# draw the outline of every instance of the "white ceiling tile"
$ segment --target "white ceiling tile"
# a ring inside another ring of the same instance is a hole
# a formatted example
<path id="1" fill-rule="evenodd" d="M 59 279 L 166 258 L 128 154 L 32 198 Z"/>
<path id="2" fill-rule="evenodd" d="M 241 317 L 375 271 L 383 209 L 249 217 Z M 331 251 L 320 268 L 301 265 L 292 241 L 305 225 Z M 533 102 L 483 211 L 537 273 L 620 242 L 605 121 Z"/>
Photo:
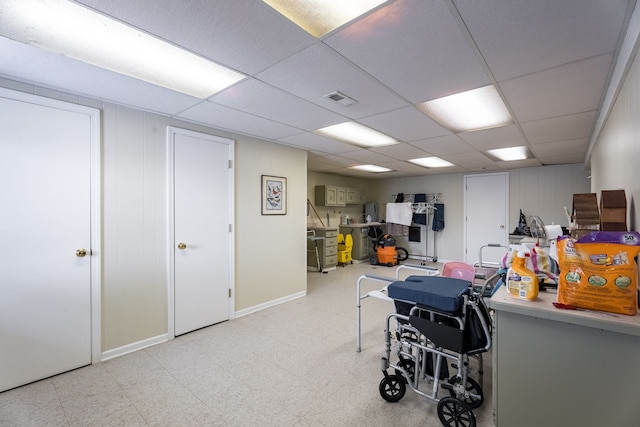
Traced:
<path id="1" fill-rule="evenodd" d="M 589 143 L 589 138 L 579 138 L 581 139 L 576 139 L 537 144 L 532 145 L 532 150 L 537 157 L 545 157 L 556 156 L 573 155 L 577 154 L 585 157 Z"/>
<path id="2" fill-rule="evenodd" d="M 414 107 L 406 107 L 362 119 L 359 122 L 382 132 L 404 142 L 409 142 L 422 139 L 450 134 L 451 132 L 445 129 L 435 122 L 420 112 Z"/>
<path id="3" fill-rule="evenodd" d="M 332 154 L 338 154 L 352 151 L 357 148 L 353 145 L 321 136 L 316 134 L 306 132 L 308 133 L 298 133 L 278 139 L 282 143 L 308 149 L 313 149 L 326 155 L 327 153 Z"/>
<path id="4" fill-rule="evenodd" d="M 424 1 L 398 0 L 328 37 L 323 41 L 414 104 L 457 92 L 486 85 L 489 81 L 482 67 L 465 36 L 461 32 L 444 2 Z"/>
<path id="5" fill-rule="evenodd" d="M 584 163 L 585 156 L 580 154 L 564 155 L 560 156 L 556 155 L 545 157 L 540 157 L 539 159 L 542 164 L 547 165 L 573 164 L 578 163 Z"/>
<path id="6" fill-rule="evenodd" d="M 375 147 L 370 149 L 370 150 L 395 159 L 402 160 L 406 160 L 424 157 L 428 156 L 430 154 L 410 144 L 406 143 L 401 143 L 403 144 L 398 144 L 380 147 Z"/>
<path id="7" fill-rule="evenodd" d="M 378 163 L 389 161 L 388 157 L 382 154 L 372 151 L 368 149 L 359 149 L 359 150 L 341 154 L 341 156 L 352 160 L 361 164 L 380 164 Z"/>
<path id="8" fill-rule="evenodd" d="M 578 138 L 588 137 L 591 133 L 598 112 L 594 110 L 567 116 L 563 116 L 523 123 L 521 125 L 522 129 L 530 143 L 533 144 Z"/>
<path id="9" fill-rule="evenodd" d="M 427 139 L 424 140 L 411 142 L 412 145 L 433 155 L 437 156 L 462 153 L 471 153 L 476 151 L 472 146 L 463 140 L 457 135 L 448 135 L 445 136 Z"/>
<path id="10" fill-rule="evenodd" d="M 497 80 L 502 80 L 534 72 L 613 51 L 616 47 L 629 2 L 628 0 L 535 0 L 485 0 L 481 1 L 467 0 L 454 0 L 455 5 Z"/>
<path id="11" fill-rule="evenodd" d="M 394 0 L 321 39 L 314 38 L 267 5 L 258 0 L 193 0 L 185 3 L 168 0 L 78 0 L 83 4 L 188 50 L 250 75 L 243 81 L 206 102 L 1 37 L 4 4 L 0 2 L 0 86 L 100 107 L 104 101 L 180 119 L 182 123 L 207 126 L 234 134 L 277 142 L 310 151 L 308 170 L 321 170 L 331 174 L 377 179 L 448 173 L 452 171 L 477 172 L 543 164 L 583 163 L 585 142 L 589 140 L 614 56 L 613 50 L 625 34 L 635 0 L 483 0 Z M 495 82 L 514 116 L 514 126 L 454 135 L 417 110 L 415 103 Z M 400 145 L 367 149 L 315 135 L 309 130 L 353 119 L 398 139 Z M 527 144 L 539 159 L 520 163 L 492 161 L 482 154 L 484 149 Z M 405 159 L 434 155 L 459 165 L 444 169 L 427 169 L 406 163 Z M 369 174 L 345 168 L 354 163 L 375 163 L 395 169 L 391 174 Z M 336 90 L 359 101 L 351 107 L 342 107 L 321 97 Z"/>
<path id="12" fill-rule="evenodd" d="M 594 110 L 598 108 L 612 60 L 610 53 L 592 58 L 501 82 L 499 84 L 505 94 L 507 102 L 513 110 L 518 121 L 524 122 Z"/>
<path id="13" fill-rule="evenodd" d="M 473 153 L 464 153 L 447 155 L 443 155 L 442 158 L 460 167 L 468 169 L 480 169 L 488 167 L 493 166 L 495 162 L 494 162 L 483 154 L 475 152 Z"/>
<path id="14" fill-rule="evenodd" d="M 356 119 L 407 106 L 408 102 L 346 60 L 340 55 L 322 43 L 317 43 L 257 75 L 256 78 L 275 86 L 344 116 Z M 352 105 L 344 106 L 323 96 L 338 91 L 358 102 Z"/>
<path id="15" fill-rule="evenodd" d="M 492 149 L 527 145 L 527 141 L 520 131 L 517 125 L 508 125 L 510 126 L 505 126 L 482 130 L 471 132 L 467 132 L 458 134 L 459 137 L 477 149 L 482 151 Z"/>
<path id="16" fill-rule="evenodd" d="M 292 127 L 230 108 L 207 101 L 204 101 L 199 104 L 191 108 L 186 110 L 177 116 L 178 117 L 206 125 L 247 135 L 260 135 L 266 139 L 273 140 L 289 136 L 300 132 L 300 130 Z"/>
<path id="17" fill-rule="evenodd" d="M 360 164 L 356 161 L 355 160 L 338 155 L 328 155 L 324 157 L 322 161 L 325 162 L 325 161 L 335 165 L 339 165 L 343 167 L 348 167 Z"/>
<path id="18" fill-rule="evenodd" d="M 251 78 L 236 85 L 211 97 L 211 101 L 221 105 L 225 105 L 254 115 L 309 131 L 346 121 L 346 118 L 267 84 Z"/>

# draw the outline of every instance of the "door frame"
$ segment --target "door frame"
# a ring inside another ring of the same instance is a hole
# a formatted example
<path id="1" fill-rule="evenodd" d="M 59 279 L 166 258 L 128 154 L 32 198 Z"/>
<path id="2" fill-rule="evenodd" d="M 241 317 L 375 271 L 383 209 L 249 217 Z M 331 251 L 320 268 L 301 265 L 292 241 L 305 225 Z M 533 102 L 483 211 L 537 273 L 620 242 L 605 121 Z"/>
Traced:
<path id="1" fill-rule="evenodd" d="M 464 175 L 463 184 L 464 184 L 463 191 L 463 220 L 463 239 L 464 259 L 468 260 L 468 222 L 466 219 L 468 214 L 467 197 L 467 180 L 478 177 L 497 176 L 503 176 L 505 183 L 504 196 L 505 206 L 505 210 L 504 214 L 505 216 L 504 241 L 507 246 L 509 243 L 509 211 L 510 207 L 509 202 L 509 194 L 510 190 L 509 183 L 509 172 L 493 172 L 495 173 L 474 174 Z M 497 242 L 486 242 L 489 243 L 499 243 Z"/>
<path id="2" fill-rule="evenodd" d="M 167 303 L 168 313 L 167 318 L 168 324 L 167 335 L 168 339 L 175 339 L 175 212 L 174 208 L 175 200 L 175 141 L 174 136 L 178 134 L 229 145 L 229 199 L 228 203 L 229 215 L 229 244 L 228 248 L 229 254 L 229 287 L 231 291 L 229 301 L 229 319 L 233 319 L 235 315 L 235 227 L 235 216 L 234 209 L 235 203 L 234 167 L 234 140 L 172 126 L 167 126 L 167 190 Z"/>
<path id="3" fill-rule="evenodd" d="M 102 259 L 101 227 L 102 223 L 101 208 L 101 113 L 98 109 L 68 102 L 12 90 L 0 87 L 0 97 L 47 107 L 86 115 L 90 123 L 90 185 L 90 250 L 89 254 L 90 268 L 90 297 L 91 359 L 92 364 L 101 362 L 102 358 L 101 331 Z"/>

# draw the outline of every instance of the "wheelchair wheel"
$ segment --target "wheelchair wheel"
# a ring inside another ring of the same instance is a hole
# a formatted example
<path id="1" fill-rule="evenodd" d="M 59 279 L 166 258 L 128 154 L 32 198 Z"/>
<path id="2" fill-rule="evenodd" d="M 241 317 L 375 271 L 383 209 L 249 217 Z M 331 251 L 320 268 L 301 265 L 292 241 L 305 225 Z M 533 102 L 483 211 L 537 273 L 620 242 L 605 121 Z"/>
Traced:
<path id="1" fill-rule="evenodd" d="M 466 390 L 471 393 L 480 397 L 471 397 L 471 396 L 461 399 L 470 409 L 475 409 L 481 406 L 484 401 L 484 396 L 482 388 L 478 382 L 471 378 L 467 378 Z M 461 381 L 461 377 L 455 376 L 449 379 L 449 384 L 455 384 Z M 456 393 L 452 388 L 449 390 L 451 397 L 456 397 Z"/>
<path id="2" fill-rule="evenodd" d="M 396 247 L 397 256 L 397 260 L 399 261 L 403 261 L 407 260 L 409 256 L 408 251 L 404 248 L 400 247 Z"/>
<path id="3" fill-rule="evenodd" d="M 443 425 L 443 426 L 468 427 L 476 427 L 476 420 L 473 412 L 465 403 L 458 399 L 451 397 L 444 397 L 438 402 L 437 409 L 438 417 Z"/>
<path id="4" fill-rule="evenodd" d="M 404 379 L 401 375 L 394 374 L 385 376 L 381 381 L 379 386 L 379 390 L 381 397 L 385 400 L 389 402 L 397 402 L 402 399 L 406 392 L 406 387 Z"/>

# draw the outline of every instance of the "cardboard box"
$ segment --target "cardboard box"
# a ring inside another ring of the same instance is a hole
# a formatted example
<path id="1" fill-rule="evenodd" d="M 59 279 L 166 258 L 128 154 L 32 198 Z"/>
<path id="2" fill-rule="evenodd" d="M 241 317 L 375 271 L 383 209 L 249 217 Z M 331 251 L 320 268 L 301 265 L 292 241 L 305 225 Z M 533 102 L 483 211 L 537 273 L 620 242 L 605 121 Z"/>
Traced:
<path id="1" fill-rule="evenodd" d="M 600 219 L 600 230 L 605 231 L 627 231 L 626 216 L 626 196 L 624 190 L 604 190 L 601 192 L 600 205 L 601 214 Z"/>

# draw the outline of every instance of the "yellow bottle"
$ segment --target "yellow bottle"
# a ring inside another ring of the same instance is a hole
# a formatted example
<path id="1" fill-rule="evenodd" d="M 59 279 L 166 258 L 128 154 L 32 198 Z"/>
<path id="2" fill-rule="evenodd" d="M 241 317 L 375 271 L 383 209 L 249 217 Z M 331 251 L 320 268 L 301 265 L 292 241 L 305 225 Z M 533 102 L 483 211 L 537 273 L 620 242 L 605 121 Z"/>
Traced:
<path id="1" fill-rule="evenodd" d="M 538 278 L 536 274 L 525 266 L 525 252 L 519 251 L 511 266 L 508 271 L 507 276 L 507 288 L 512 297 L 530 301 L 536 299 L 538 295 L 539 287 Z"/>

